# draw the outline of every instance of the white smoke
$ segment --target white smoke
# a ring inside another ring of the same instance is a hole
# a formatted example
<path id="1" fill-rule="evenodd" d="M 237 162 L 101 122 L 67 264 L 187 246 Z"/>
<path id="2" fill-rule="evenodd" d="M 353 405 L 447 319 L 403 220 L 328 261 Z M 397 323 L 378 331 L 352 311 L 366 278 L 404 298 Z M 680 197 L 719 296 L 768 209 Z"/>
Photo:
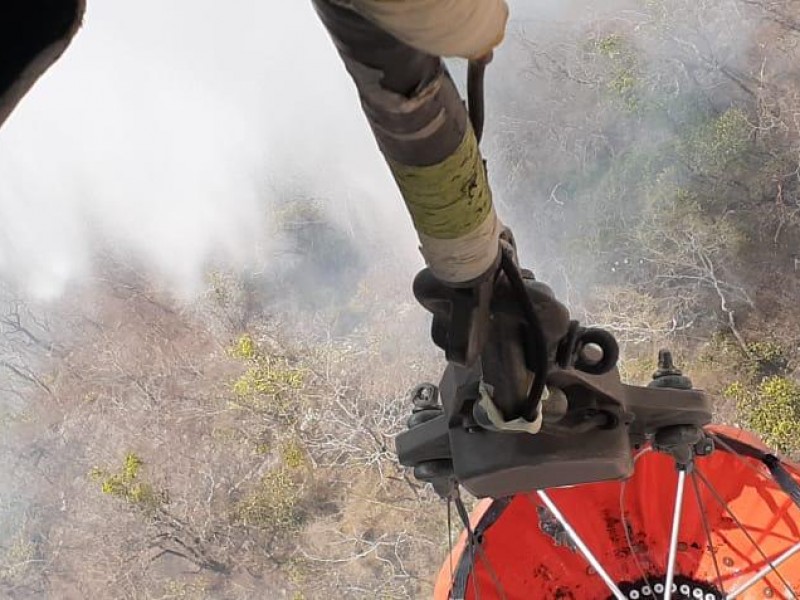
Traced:
<path id="1" fill-rule="evenodd" d="M 121 0 L 90 0 L 84 27 L 66 53 L 39 82 L 0 131 L 0 278 L 9 279 L 41 298 L 57 296 L 69 282 L 87 275 L 100 248 L 128 253 L 165 278 L 177 294 L 196 292 L 210 260 L 241 268 L 268 263 L 280 241 L 275 239 L 275 200 L 294 189 L 318 199 L 337 223 L 370 253 L 379 242 L 409 265 L 409 272 L 421 264 L 410 220 L 362 116 L 354 88 L 308 0 L 282 2 L 187 0 L 125 2 Z M 605 13 L 624 10 L 627 0 L 604 3 L 545 0 L 511 0 L 510 38 L 523 34 L 533 40 L 555 23 L 577 25 Z M 489 85 L 502 87 L 510 105 L 537 97 L 536 85 L 520 76 L 524 69 L 512 42 L 501 47 L 487 79 Z M 487 156 L 492 163 L 492 132 L 498 121 L 498 107 L 490 102 L 487 117 Z M 464 79 L 460 63 L 455 70 L 456 79 Z"/>
<path id="2" fill-rule="evenodd" d="M 194 292 L 210 259 L 237 267 L 265 261 L 275 247 L 270 217 L 275 194 L 295 183 L 327 203 L 328 212 L 357 236 L 380 240 L 414 255 L 413 230 L 361 114 L 356 95 L 331 43 L 307 1 L 283 3 L 238 0 L 221 5 L 209 0 L 140 1 L 91 0 L 83 28 L 65 55 L 32 90 L 0 132 L 0 276 L 12 279 L 37 296 L 55 296 L 71 281 L 87 274 L 98 243 L 133 254 L 167 279 L 178 293 Z"/>

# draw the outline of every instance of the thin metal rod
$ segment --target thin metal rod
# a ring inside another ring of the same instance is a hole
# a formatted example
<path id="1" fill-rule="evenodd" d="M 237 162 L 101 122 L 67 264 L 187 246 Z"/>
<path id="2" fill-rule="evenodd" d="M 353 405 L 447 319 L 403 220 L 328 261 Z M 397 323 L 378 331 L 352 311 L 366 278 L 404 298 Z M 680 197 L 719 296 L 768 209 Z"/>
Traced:
<path id="1" fill-rule="evenodd" d="M 453 550 L 452 527 L 452 498 L 448 497 L 447 500 L 447 520 L 448 536 L 449 558 L 450 582 L 454 582 Z"/>
<path id="2" fill-rule="evenodd" d="M 769 568 L 780 581 L 783 586 L 791 593 L 791 597 L 797 600 L 798 597 L 791 588 L 788 582 L 774 566 L 772 562 L 747 529 L 733 512 L 728 504 L 708 479 L 703 474 L 698 467 L 694 471 L 710 492 L 715 499 L 736 525 L 743 534 L 753 546 L 761 558 L 767 564 Z"/>
<path id="3" fill-rule="evenodd" d="M 764 567 L 750 579 L 732 591 L 726 596 L 726 600 L 731 600 L 737 597 L 770 574 L 773 569 L 789 559 L 800 551 L 800 542 L 798 542 L 770 563 Z"/>
<path id="4" fill-rule="evenodd" d="M 719 565 L 716 547 L 715 549 L 711 533 L 711 528 L 707 518 L 707 511 L 701 495 L 696 475 L 693 471 L 691 474 L 691 481 L 695 496 L 703 527 L 706 537 L 708 546 L 708 550 L 711 554 L 716 575 L 718 588 L 722 593 L 726 592 Z"/>
<path id="5" fill-rule="evenodd" d="M 685 488 L 686 476 L 686 467 L 679 467 L 675 504 L 673 515 L 672 526 L 669 549 L 664 595 L 664 600 L 671 600 L 672 596 L 672 586 L 674 581 L 677 552 L 678 538 L 682 515 L 682 508 Z"/>
<path id="6" fill-rule="evenodd" d="M 469 578 L 472 583 L 475 599 L 480 600 L 480 591 L 476 576 L 476 553 L 477 541 L 469 517 L 467 510 L 460 495 L 456 495 L 454 499 L 455 506 L 458 513 L 466 530 L 469 554 Z"/>
<path id="7" fill-rule="evenodd" d="M 637 548 L 634 546 L 631 534 L 631 528 L 628 521 L 624 503 L 628 480 L 622 480 L 620 487 L 620 497 L 619 501 L 620 515 L 627 544 L 635 564 L 647 588 L 651 590 L 651 594 L 647 595 L 652 599 L 656 598 L 653 592 L 653 586 L 637 554 Z M 635 468 L 640 458 L 649 452 L 654 452 L 650 446 L 636 453 L 633 460 Z"/>
<path id="8" fill-rule="evenodd" d="M 623 529 L 630 554 L 633 559 L 641 577 L 647 587 L 651 590 L 654 588 L 650 581 L 641 561 L 637 555 L 637 548 L 634 546 L 631 534 L 630 527 L 624 507 L 624 497 L 627 481 L 622 481 L 620 488 L 620 512 Z M 652 599 L 655 597 L 650 595 Z"/>
<path id="9" fill-rule="evenodd" d="M 544 490 L 541 490 L 537 492 L 540 499 L 547 508 L 559 522 L 570 537 L 573 542 L 580 550 L 584 557 L 591 566 L 603 580 L 614 596 L 619 600 L 627 600 L 627 596 L 622 593 L 608 573 L 602 566 L 585 543 Z"/>

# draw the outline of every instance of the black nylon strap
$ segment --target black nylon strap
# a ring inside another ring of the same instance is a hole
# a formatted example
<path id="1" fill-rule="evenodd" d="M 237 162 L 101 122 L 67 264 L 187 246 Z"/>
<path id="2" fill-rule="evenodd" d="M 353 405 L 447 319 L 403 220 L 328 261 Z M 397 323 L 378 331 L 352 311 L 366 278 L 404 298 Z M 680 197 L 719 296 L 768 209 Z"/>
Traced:
<path id="1" fill-rule="evenodd" d="M 464 600 L 472 568 L 473 557 L 477 550 L 474 546 L 467 546 L 467 552 L 463 552 L 459 558 L 452 585 L 451 600 Z M 484 534 L 500 517 L 513 499 L 509 497 L 494 500 L 472 532 L 468 532 L 468 544 L 480 544 Z M 464 527 L 469 527 L 468 519 Z M 456 502 L 460 502 L 459 498 Z"/>
<path id="2" fill-rule="evenodd" d="M 786 494 L 793 500 L 796 505 L 800 508 L 800 485 L 785 468 L 780 460 L 777 456 L 770 454 L 766 454 L 763 460 L 764 464 L 768 467 L 772 476 Z"/>
<path id="3" fill-rule="evenodd" d="M 734 452 L 740 455 L 758 460 L 764 464 L 769 469 L 770 473 L 775 481 L 780 487 L 793 501 L 800 509 L 800 485 L 797 481 L 788 471 L 779 457 L 773 454 L 765 452 L 746 443 L 742 442 L 721 434 L 715 433 L 712 437 L 723 441 L 722 451 Z"/>

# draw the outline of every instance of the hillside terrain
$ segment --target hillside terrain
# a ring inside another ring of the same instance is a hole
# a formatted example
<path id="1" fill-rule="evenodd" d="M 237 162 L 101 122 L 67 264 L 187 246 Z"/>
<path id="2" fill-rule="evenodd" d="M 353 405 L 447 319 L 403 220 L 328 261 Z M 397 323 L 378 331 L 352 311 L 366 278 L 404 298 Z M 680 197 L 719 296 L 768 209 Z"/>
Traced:
<path id="1" fill-rule="evenodd" d="M 180 298 L 144 264 L 114 247 L 97 251 L 92 276 L 73 283 L 57 301 L 37 302 L 8 282 L 0 291 L 0 598 L 205 600 L 365 598 L 382 600 L 430 597 L 433 579 L 459 528 L 449 527 L 446 506 L 395 462 L 393 437 L 404 428 L 410 388 L 438 378 L 443 359 L 428 338 L 428 317 L 409 292 L 414 269 L 392 249 L 366 245 L 322 209 L 329 198 L 289 190 L 272 221 L 283 242 L 265 271 L 241 272 L 210 263 L 201 297 Z M 614 331 L 623 348 L 622 373 L 629 382 L 649 381 L 659 347 L 671 347 L 685 373 L 716 397 L 717 420 L 751 429 L 782 453 L 800 457 L 800 65 L 800 0 L 636 0 L 596 12 L 566 9 L 545 27 L 527 19 L 511 20 L 508 38 L 487 74 L 487 132 L 483 143 L 499 213 L 514 229 L 523 259 L 583 321 Z"/>

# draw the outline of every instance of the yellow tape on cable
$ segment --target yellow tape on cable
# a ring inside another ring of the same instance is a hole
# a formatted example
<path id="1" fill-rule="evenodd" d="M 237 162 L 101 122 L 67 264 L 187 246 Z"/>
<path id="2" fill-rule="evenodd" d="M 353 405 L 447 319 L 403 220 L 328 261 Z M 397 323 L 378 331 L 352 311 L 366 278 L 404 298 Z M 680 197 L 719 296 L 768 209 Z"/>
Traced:
<path id="1" fill-rule="evenodd" d="M 421 251 L 434 275 L 443 281 L 457 283 L 471 281 L 483 275 L 495 262 L 499 248 L 499 237 L 502 227 L 493 207 L 491 192 L 478 148 L 478 143 L 472 128 L 468 127 L 461 143 L 454 153 L 439 164 L 421 167 L 404 165 L 388 159 L 389 165 L 415 224 L 421 244 Z"/>
<path id="2" fill-rule="evenodd" d="M 508 18 L 508 8 L 505 0 L 331 0 L 337 4 L 353 9 L 404 42 L 417 49 L 437 56 L 466 58 L 470 59 L 483 57 L 493 50 L 503 39 Z"/>

